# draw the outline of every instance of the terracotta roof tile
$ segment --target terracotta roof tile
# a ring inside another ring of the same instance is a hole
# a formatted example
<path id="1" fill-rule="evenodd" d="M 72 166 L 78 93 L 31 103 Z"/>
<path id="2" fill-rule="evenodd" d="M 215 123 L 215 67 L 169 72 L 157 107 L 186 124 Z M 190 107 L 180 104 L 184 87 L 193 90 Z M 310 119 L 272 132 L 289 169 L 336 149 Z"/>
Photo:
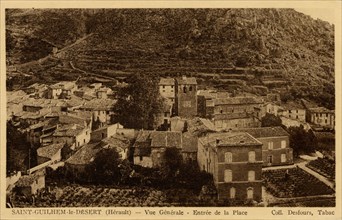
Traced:
<path id="1" fill-rule="evenodd" d="M 85 145 L 78 150 L 78 151 L 65 161 L 65 163 L 67 163 L 77 165 L 83 165 L 88 164 L 93 161 L 96 155 L 102 148 L 104 144 L 100 142 L 96 142 L 98 143 L 90 143 Z"/>
<path id="2" fill-rule="evenodd" d="M 289 134 L 281 127 L 260 127 L 258 128 L 250 128 L 242 129 L 238 130 L 241 131 L 246 132 L 252 135 L 252 136 L 256 138 L 271 137 L 289 136 Z"/>
<path id="3" fill-rule="evenodd" d="M 160 78 L 159 86 L 160 85 L 175 85 L 175 82 L 173 78 Z"/>
<path id="4" fill-rule="evenodd" d="M 208 134 L 204 137 L 201 137 L 200 140 L 203 143 L 209 144 L 213 147 L 218 146 L 239 146 L 262 145 L 262 143 L 253 137 L 249 134 L 245 132 L 222 132 L 218 133 L 212 133 Z"/>
<path id="5" fill-rule="evenodd" d="M 57 144 L 54 144 L 48 145 L 44 147 L 38 148 L 37 151 L 37 155 L 41 157 L 49 158 L 51 159 L 59 150 L 63 148 L 64 144 L 65 143 L 61 143 Z"/>

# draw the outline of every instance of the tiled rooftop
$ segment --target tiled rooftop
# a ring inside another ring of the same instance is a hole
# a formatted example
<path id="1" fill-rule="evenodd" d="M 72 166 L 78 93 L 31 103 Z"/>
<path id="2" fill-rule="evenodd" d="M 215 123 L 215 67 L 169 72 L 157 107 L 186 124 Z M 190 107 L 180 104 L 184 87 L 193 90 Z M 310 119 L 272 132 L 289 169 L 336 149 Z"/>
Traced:
<path id="1" fill-rule="evenodd" d="M 238 130 L 241 131 L 246 132 L 250 134 L 254 137 L 257 138 L 270 137 L 274 137 L 289 136 L 289 135 L 283 128 L 278 126 L 279 127 L 268 127 L 250 128 L 242 129 Z"/>
<path id="2" fill-rule="evenodd" d="M 205 144 L 209 144 L 213 147 L 218 146 L 245 146 L 262 145 L 262 143 L 253 137 L 249 134 L 245 132 L 222 132 L 218 133 L 212 133 L 208 134 L 204 137 L 200 137 L 200 141 Z"/>
<path id="3" fill-rule="evenodd" d="M 81 108 L 91 109 L 96 110 L 108 110 L 112 109 L 112 108 L 116 102 L 116 100 L 110 99 L 92 99 L 90 100 L 85 102 L 85 103 Z"/>
<path id="4" fill-rule="evenodd" d="M 264 102 L 260 99 L 253 97 L 231 97 L 229 98 L 215 99 L 214 102 L 215 105 L 233 105 L 250 104 L 260 104 Z"/>
<path id="5" fill-rule="evenodd" d="M 54 144 L 48 145 L 44 147 L 38 148 L 37 151 L 37 155 L 41 157 L 49 158 L 51 159 L 59 150 L 63 148 L 64 144 L 65 143 L 61 143 L 57 144 Z"/>
<path id="6" fill-rule="evenodd" d="M 71 81 L 62 81 L 64 82 L 59 82 L 50 86 L 50 88 L 54 89 L 58 89 L 61 88 L 67 90 L 69 90 L 75 87 L 76 86 L 75 82 Z"/>
<path id="7" fill-rule="evenodd" d="M 311 111 L 309 112 L 316 113 L 334 113 L 334 110 L 330 110 L 324 107 L 315 107 L 317 108 L 312 108 L 308 109 Z"/>
<path id="8" fill-rule="evenodd" d="M 40 176 L 44 175 L 44 172 L 40 171 L 36 171 L 36 172 L 29 175 L 25 175 L 21 176 L 17 182 L 15 184 L 16 186 L 21 187 L 26 187 L 32 185 L 39 177 Z"/>
<path id="9" fill-rule="evenodd" d="M 65 161 L 65 163 L 67 163 L 77 165 L 83 165 L 88 164 L 94 160 L 96 155 L 102 148 L 104 144 L 100 142 L 96 142 L 98 143 L 89 143 L 80 148 L 78 151 Z"/>
<path id="10" fill-rule="evenodd" d="M 160 85 L 174 85 L 175 83 L 173 78 L 160 78 L 159 86 Z"/>
<path id="11" fill-rule="evenodd" d="M 75 124 L 77 125 L 70 124 L 72 125 L 67 125 L 58 127 L 53 135 L 53 136 L 68 137 L 72 137 L 76 136 L 82 132 L 83 132 L 84 128 L 85 127 Z"/>
<path id="12" fill-rule="evenodd" d="M 182 136 L 181 132 L 163 131 L 155 131 L 150 134 L 151 141 L 151 147 L 175 147 L 180 148 L 182 143 Z"/>
<path id="13" fill-rule="evenodd" d="M 201 118 L 194 118 L 192 119 L 187 121 L 188 125 L 188 131 L 194 135 L 196 136 L 200 136 L 205 133 L 215 132 L 216 130 L 215 126 L 213 124 L 210 120 Z"/>
<path id="14" fill-rule="evenodd" d="M 286 103 L 282 102 L 284 103 L 281 103 L 281 105 L 284 109 L 289 110 L 305 109 L 305 108 L 302 103 L 291 101 L 287 101 Z"/>

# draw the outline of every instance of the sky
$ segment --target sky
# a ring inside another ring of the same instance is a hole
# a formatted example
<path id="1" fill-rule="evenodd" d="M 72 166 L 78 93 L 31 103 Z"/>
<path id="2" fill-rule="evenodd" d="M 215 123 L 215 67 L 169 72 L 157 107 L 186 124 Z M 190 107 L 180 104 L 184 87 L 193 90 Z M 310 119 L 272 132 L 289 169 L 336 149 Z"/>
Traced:
<path id="1" fill-rule="evenodd" d="M 334 19 L 334 12 L 332 9 L 322 8 L 295 8 L 296 11 L 301 12 L 305 14 L 309 15 L 313 18 L 315 19 L 319 18 L 320 19 L 328 22 L 332 24 L 336 23 L 335 22 Z"/>

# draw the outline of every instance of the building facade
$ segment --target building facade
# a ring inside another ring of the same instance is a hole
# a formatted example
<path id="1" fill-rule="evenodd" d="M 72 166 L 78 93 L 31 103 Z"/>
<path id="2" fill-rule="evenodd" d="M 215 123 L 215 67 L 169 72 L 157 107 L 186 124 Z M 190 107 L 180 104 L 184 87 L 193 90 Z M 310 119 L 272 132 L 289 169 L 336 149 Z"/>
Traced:
<path id="1" fill-rule="evenodd" d="M 322 126 L 323 128 L 327 128 L 334 129 L 335 127 L 335 113 L 333 110 L 329 110 L 323 107 L 318 107 L 316 108 L 312 108 L 308 109 L 308 122 L 309 122 L 316 125 Z"/>
<path id="2" fill-rule="evenodd" d="M 200 138 L 199 141 L 197 158 L 200 169 L 212 174 L 217 191 L 219 200 L 234 200 L 243 201 L 250 200 L 261 201 L 262 194 L 261 190 L 262 184 L 261 174 L 262 170 L 262 143 L 257 140 L 249 134 L 244 132 L 227 132 L 223 133 L 212 133 Z"/>
<path id="3" fill-rule="evenodd" d="M 170 100 L 173 104 L 175 101 L 175 91 L 176 93 L 175 86 L 175 80 L 172 78 L 161 78 L 159 84 L 159 91 L 161 96 L 165 98 Z"/>
<path id="4" fill-rule="evenodd" d="M 252 128 L 240 130 L 248 133 L 258 140 L 262 143 L 262 150 L 263 166 L 269 166 L 286 165 L 293 164 L 293 149 L 289 147 L 289 135 L 283 128 L 279 127 L 262 127 L 258 128 Z"/>

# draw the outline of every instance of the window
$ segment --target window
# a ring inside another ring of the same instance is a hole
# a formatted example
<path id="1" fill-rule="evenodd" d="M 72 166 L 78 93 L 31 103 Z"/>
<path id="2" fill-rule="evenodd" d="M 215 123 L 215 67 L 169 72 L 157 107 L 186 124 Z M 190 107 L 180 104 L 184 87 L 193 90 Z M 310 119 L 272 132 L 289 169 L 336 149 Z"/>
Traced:
<path id="1" fill-rule="evenodd" d="M 286 140 L 282 140 L 281 143 L 281 148 L 286 148 Z"/>
<path id="2" fill-rule="evenodd" d="M 271 155 L 267 157 L 267 161 L 269 165 L 270 163 L 270 166 L 273 162 L 273 156 Z"/>
<path id="3" fill-rule="evenodd" d="M 183 86 L 183 93 L 186 93 L 187 91 L 187 90 L 186 86 Z"/>
<path id="4" fill-rule="evenodd" d="M 171 92 L 174 92 L 172 89 Z"/>
<path id="5" fill-rule="evenodd" d="M 248 154 L 248 161 L 251 162 L 255 162 L 255 152 L 254 151 L 250 151 Z"/>
<path id="6" fill-rule="evenodd" d="M 284 163 L 286 162 L 286 154 L 281 154 L 281 162 Z"/>
<path id="7" fill-rule="evenodd" d="M 248 181 L 254 181 L 255 179 L 255 171 L 248 171 Z"/>
<path id="8" fill-rule="evenodd" d="M 103 133 L 101 133 L 102 138 L 106 137 L 105 136 L 105 134 Z"/>
<path id="9" fill-rule="evenodd" d="M 271 150 L 273 149 L 273 142 L 268 142 L 268 149 Z"/>
<path id="10" fill-rule="evenodd" d="M 224 173 L 224 182 L 231 182 L 232 180 L 232 171 L 230 170 L 225 170 Z"/>
<path id="11" fill-rule="evenodd" d="M 326 118 L 325 121 L 326 125 L 328 121 Z"/>
<path id="12" fill-rule="evenodd" d="M 298 115 L 296 115 L 296 119 L 298 119 Z"/>
<path id="13" fill-rule="evenodd" d="M 233 186 L 231 189 L 230 187 L 230 198 L 233 199 L 235 198 L 236 190 Z"/>
<path id="14" fill-rule="evenodd" d="M 174 88 L 173 84 L 172 86 L 171 84 L 171 88 Z"/>
<path id="15" fill-rule="evenodd" d="M 253 199 L 253 193 L 254 195 L 253 189 L 254 188 L 251 187 L 247 188 L 247 199 Z"/>
<path id="16" fill-rule="evenodd" d="M 143 160 L 143 156 L 140 156 L 139 160 L 140 159 L 141 162 Z"/>
<path id="17" fill-rule="evenodd" d="M 230 152 L 226 152 L 225 155 L 225 162 L 227 163 L 231 163 L 232 161 L 232 153 Z"/>
<path id="18" fill-rule="evenodd" d="M 162 90 L 163 93 L 165 93 L 165 90 Z"/>
<path id="19" fill-rule="evenodd" d="M 167 117 L 168 113 L 166 111 L 164 114 L 164 117 Z"/>
<path id="20" fill-rule="evenodd" d="M 192 86 L 190 86 L 189 89 L 189 91 L 192 91 Z"/>
<path id="21" fill-rule="evenodd" d="M 161 153 L 159 151 L 157 154 L 157 158 L 160 158 L 161 157 Z"/>
<path id="22" fill-rule="evenodd" d="M 220 113 L 223 113 L 223 110 L 220 110 Z"/>
<path id="23" fill-rule="evenodd" d="M 165 89 L 165 85 L 163 85 L 162 88 Z"/>

